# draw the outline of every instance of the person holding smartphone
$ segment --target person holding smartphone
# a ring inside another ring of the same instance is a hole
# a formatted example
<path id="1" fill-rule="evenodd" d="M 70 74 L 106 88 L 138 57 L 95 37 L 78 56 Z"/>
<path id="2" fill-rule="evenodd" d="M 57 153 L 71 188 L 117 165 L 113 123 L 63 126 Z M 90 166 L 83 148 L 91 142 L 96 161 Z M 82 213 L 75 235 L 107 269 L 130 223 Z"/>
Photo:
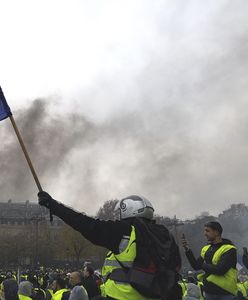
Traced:
<path id="1" fill-rule="evenodd" d="M 193 269 L 198 270 L 203 270 L 205 274 L 202 274 L 203 289 L 206 300 L 231 300 L 236 299 L 237 291 L 237 271 L 236 267 L 237 261 L 237 249 L 230 240 L 222 238 L 222 226 L 215 220 L 204 225 L 204 234 L 209 243 L 202 248 L 200 256 L 196 259 L 184 235 L 181 241 L 187 258 Z"/>

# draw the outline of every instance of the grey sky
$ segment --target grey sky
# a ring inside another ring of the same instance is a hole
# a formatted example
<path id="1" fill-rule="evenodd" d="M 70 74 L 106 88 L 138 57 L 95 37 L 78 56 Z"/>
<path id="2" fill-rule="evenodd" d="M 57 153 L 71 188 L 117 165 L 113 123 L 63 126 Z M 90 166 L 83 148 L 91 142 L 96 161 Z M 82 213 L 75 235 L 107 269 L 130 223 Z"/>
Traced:
<path id="1" fill-rule="evenodd" d="M 232 203 L 247 202 L 248 186 L 248 170 L 246 162 L 248 144 L 247 135 L 247 126 L 248 44 L 247 1 L 120 1 L 63 1 L 52 4 L 45 1 L 33 6 L 30 1 L 24 1 L 23 12 L 26 4 L 31 11 L 24 19 L 12 10 L 10 3 L 5 9 L 5 27 L 0 26 L 5 47 L 0 50 L 1 56 L 0 82 L 23 133 L 44 189 L 61 201 L 92 214 L 106 200 L 136 193 L 142 194 L 151 200 L 159 214 L 189 218 L 206 211 L 215 214 L 225 209 Z M 36 200 L 36 189 L 7 120 L 0 124 L 0 138 L 10 132 L 0 149 L 0 166 L 2 175 L 0 182 L 2 200 L 12 198 L 16 200 Z M 23 36 L 21 51 L 13 49 Z M 6 17 L 12 12 L 12 19 Z M 37 97 L 44 100 L 34 101 Z M 9 2 L 16 5 L 16 1 Z"/>

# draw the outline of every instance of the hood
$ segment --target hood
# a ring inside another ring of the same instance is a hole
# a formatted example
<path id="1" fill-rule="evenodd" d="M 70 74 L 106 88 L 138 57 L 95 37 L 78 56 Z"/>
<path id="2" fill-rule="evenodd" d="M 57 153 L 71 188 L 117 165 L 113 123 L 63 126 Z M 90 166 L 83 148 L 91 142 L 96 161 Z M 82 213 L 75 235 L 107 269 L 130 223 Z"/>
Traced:
<path id="1" fill-rule="evenodd" d="M 225 244 L 234 245 L 231 240 L 223 238 L 222 239 L 222 244 L 224 245 Z"/>
<path id="2" fill-rule="evenodd" d="M 222 242 L 216 244 L 208 243 L 210 245 L 215 246 L 215 244 L 218 248 L 220 245 L 234 245 L 231 240 L 224 238 L 222 238 Z"/>
<path id="3" fill-rule="evenodd" d="M 195 298 L 199 299 L 201 295 L 200 288 L 196 285 L 192 283 L 188 283 L 187 286 L 187 296 L 191 297 L 195 297 Z"/>
<path id="4" fill-rule="evenodd" d="M 32 291 L 33 287 L 32 283 L 28 281 L 22 281 L 24 282 L 20 282 L 18 292 L 18 294 L 30 297 L 32 295 Z"/>

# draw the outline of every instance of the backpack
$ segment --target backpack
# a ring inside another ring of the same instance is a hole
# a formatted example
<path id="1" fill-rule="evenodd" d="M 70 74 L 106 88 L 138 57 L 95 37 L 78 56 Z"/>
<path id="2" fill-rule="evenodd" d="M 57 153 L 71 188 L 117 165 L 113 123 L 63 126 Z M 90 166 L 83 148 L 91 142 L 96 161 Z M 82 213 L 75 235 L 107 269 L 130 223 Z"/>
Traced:
<path id="1" fill-rule="evenodd" d="M 142 218 L 136 218 L 133 224 L 135 228 L 136 238 L 136 257 L 131 268 L 127 268 L 118 260 L 117 260 L 124 270 L 126 274 L 127 282 L 141 294 L 146 297 L 153 299 L 170 300 L 168 297 L 176 283 L 176 266 L 180 261 L 180 256 L 178 248 L 173 237 L 165 226 L 153 223 L 146 223 Z M 116 269 L 113 273 L 117 273 L 121 274 L 120 270 Z"/>
<path id="2" fill-rule="evenodd" d="M 177 261 L 176 254 L 179 253 L 178 248 L 173 237 L 165 226 L 153 223 L 146 223 L 142 218 L 136 218 L 134 224 L 136 232 L 136 257 L 133 263 L 133 267 L 129 270 L 130 276 L 130 284 L 143 295 L 150 298 L 159 298 L 163 300 L 167 299 L 167 296 L 176 283 L 176 270 L 175 272 Z"/>

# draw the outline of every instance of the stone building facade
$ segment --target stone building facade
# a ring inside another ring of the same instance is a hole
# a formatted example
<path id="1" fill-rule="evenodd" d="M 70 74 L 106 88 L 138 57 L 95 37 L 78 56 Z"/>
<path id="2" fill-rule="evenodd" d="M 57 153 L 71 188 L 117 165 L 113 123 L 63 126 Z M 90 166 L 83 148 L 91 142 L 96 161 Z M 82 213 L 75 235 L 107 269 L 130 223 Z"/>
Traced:
<path id="1" fill-rule="evenodd" d="M 19 263 L 28 265 L 31 264 L 36 264 L 42 253 L 48 258 L 49 254 L 44 254 L 42 247 L 44 244 L 51 244 L 55 242 L 60 230 L 64 224 L 60 219 L 53 215 L 53 221 L 51 224 L 49 212 L 46 208 L 42 207 L 37 203 L 33 203 L 28 201 L 24 202 L 14 202 L 10 200 L 4 202 L 0 202 L 0 241 L 1 239 L 0 248 L 0 267 L 13 261 L 17 260 Z"/>
<path id="2" fill-rule="evenodd" d="M 44 223 L 50 224 L 50 227 L 54 228 L 58 227 L 58 228 L 62 226 L 63 222 L 55 216 L 53 216 L 53 223 L 51 224 L 50 223 L 49 211 L 45 208 L 36 203 L 29 202 L 28 200 L 25 202 L 12 202 L 12 200 L 8 200 L 7 202 L 0 202 L 0 221 L 1 227 L 9 230 L 22 230 L 23 226 L 31 224 L 35 221 L 46 222 Z"/>

